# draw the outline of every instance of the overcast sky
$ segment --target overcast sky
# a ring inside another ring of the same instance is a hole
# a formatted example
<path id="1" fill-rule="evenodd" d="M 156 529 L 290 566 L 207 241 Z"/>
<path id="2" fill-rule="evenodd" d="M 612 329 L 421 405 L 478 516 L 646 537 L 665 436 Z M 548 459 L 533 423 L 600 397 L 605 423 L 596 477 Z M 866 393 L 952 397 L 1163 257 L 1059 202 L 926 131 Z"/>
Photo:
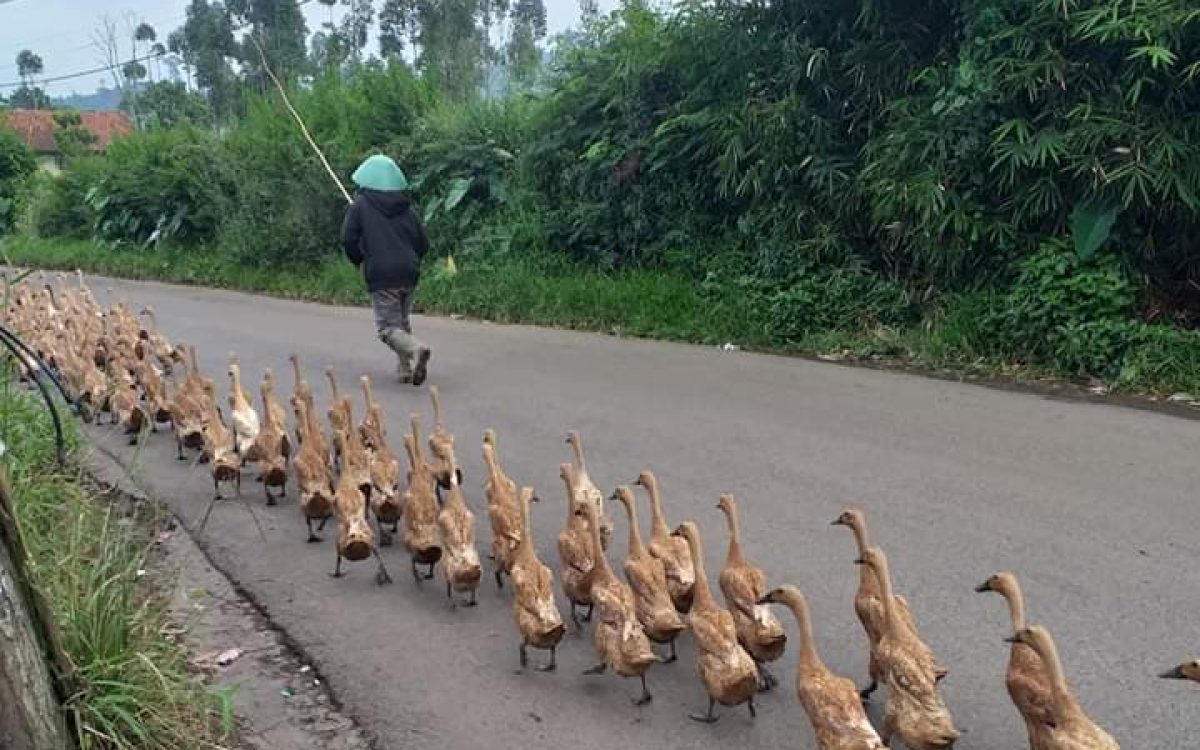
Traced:
<path id="1" fill-rule="evenodd" d="M 43 58 L 45 64 L 44 77 L 68 74 L 99 67 L 103 61 L 89 38 L 103 15 L 108 14 L 124 27 L 126 14 L 131 14 L 135 25 L 143 20 L 154 26 L 161 40 L 184 21 L 188 0 L 0 0 L 0 85 L 18 80 L 15 58 L 22 49 L 31 49 Z M 554 34 L 575 24 L 579 13 L 578 0 L 544 0 L 547 10 L 550 33 Z M 98 73 L 67 81 L 47 84 L 43 87 L 52 95 L 92 92 L 101 84 L 112 85 L 105 74 Z M 326 7 L 310 0 L 304 7 L 311 32 L 326 20 Z M 600 0 L 601 8 L 607 10 L 616 6 L 619 0 Z M 11 92 L 11 88 L 4 88 L 0 93 Z"/>

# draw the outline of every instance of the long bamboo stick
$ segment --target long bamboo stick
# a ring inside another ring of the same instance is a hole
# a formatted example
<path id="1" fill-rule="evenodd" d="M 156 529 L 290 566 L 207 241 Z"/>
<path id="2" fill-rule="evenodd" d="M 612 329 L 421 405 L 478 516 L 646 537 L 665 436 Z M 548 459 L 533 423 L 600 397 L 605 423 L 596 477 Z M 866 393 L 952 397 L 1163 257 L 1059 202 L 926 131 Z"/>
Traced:
<path id="1" fill-rule="evenodd" d="M 262 62 L 263 68 L 272 81 L 279 92 L 286 107 L 297 122 L 305 139 L 316 153 L 325 169 L 340 191 L 348 204 L 353 202 L 351 197 L 331 166 L 320 148 L 311 135 L 299 114 L 292 105 L 286 93 L 285 89 L 268 64 L 263 48 L 253 34 L 249 34 L 248 37 L 254 45 Z"/>

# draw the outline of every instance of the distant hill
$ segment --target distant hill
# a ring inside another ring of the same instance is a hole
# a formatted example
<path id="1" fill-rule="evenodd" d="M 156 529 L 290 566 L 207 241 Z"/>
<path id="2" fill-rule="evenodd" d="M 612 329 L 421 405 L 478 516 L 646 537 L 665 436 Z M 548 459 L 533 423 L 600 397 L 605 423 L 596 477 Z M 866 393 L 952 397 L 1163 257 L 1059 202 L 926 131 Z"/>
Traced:
<path id="1" fill-rule="evenodd" d="M 53 97 L 52 102 L 55 107 L 69 108 L 84 111 L 104 111 L 117 110 L 121 102 L 122 94 L 120 90 L 115 89 L 102 88 L 88 94 L 73 94 L 61 97 Z"/>

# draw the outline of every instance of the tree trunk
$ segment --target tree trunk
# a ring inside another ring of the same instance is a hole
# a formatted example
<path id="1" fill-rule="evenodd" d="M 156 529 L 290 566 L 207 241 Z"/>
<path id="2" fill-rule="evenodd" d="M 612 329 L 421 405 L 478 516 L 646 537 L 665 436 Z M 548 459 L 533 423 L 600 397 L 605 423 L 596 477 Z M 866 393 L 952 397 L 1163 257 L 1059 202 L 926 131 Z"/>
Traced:
<path id="1" fill-rule="evenodd" d="M 63 662 L 61 652 L 55 653 L 57 640 L 53 627 L 45 621 L 45 608 L 40 605 L 24 574 L 24 552 L 11 511 L 7 479 L 0 468 L 0 748 L 7 750 L 70 750 L 73 746 L 51 672 L 51 664 Z"/>

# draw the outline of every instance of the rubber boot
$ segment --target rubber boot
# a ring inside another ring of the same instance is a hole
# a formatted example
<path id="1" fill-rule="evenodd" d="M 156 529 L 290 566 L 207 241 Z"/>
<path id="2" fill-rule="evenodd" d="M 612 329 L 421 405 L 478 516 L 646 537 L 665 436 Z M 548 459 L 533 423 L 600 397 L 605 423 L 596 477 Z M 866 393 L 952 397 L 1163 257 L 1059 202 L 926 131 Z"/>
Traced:
<path id="1" fill-rule="evenodd" d="M 416 348 L 413 337 L 401 329 L 391 328 L 380 332 L 379 339 L 394 351 L 397 356 L 397 364 L 396 373 L 400 383 L 413 383 L 412 361 Z"/>

